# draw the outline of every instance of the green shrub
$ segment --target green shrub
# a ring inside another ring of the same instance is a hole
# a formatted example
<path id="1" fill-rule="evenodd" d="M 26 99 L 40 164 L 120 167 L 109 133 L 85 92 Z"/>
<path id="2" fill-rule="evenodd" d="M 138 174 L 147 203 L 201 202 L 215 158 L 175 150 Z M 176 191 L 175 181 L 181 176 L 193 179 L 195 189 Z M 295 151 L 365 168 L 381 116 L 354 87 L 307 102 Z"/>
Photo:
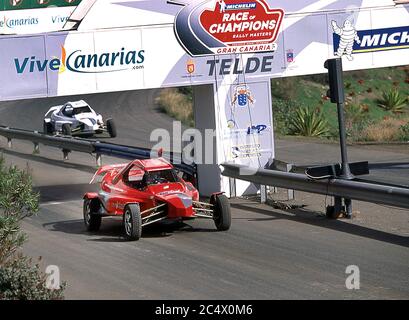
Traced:
<path id="1" fill-rule="evenodd" d="M 346 122 L 354 123 L 362 121 L 366 116 L 365 114 L 366 110 L 365 112 L 360 105 L 354 104 L 347 104 L 349 105 L 345 106 L 345 114 Z"/>
<path id="2" fill-rule="evenodd" d="M 297 106 L 294 102 L 287 100 L 273 99 L 272 108 L 273 108 L 274 124 L 274 128 L 276 133 L 280 135 L 286 135 L 290 134 L 290 122 L 291 116 L 299 106 Z"/>
<path id="3" fill-rule="evenodd" d="M 46 288 L 46 280 L 45 275 L 41 272 L 38 264 L 33 265 L 32 260 L 19 253 L 19 249 L 26 240 L 26 236 L 20 229 L 21 220 L 36 213 L 39 207 L 39 194 L 33 191 L 32 184 L 32 180 L 28 170 L 20 170 L 15 167 L 5 167 L 4 158 L 0 156 L 0 299 L 61 299 L 64 288 L 64 284 L 59 290 L 54 290 Z"/>
<path id="4" fill-rule="evenodd" d="M 402 139 L 402 132 L 400 128 L 408 122 L 404 119 L 401 119 L 393 117 L 386 117 L 380 121 L 375 121 L 371 123 L 363 128 L 360 134 L 360 140 L 367 141 L 371 141 L 382 142 L 382 143 L 390 141 L 398 141 Z"/>
<path id="5" fill-rule="evenodd" d="M 288 100 L 293 100 L 297 97 L 297 93 L 298 87 L 294 84 L 302 80 L 301 76 L 296 78 L 292 77 L 293 78 L 276 78 L 271 80 L 271 92 L 273 97 L 277 99 Z"/>
<path id="6" fill-rule="evenodd" d="M 66 285 L 64 282 L 60 287 L 60 289 L 48 289 L 46 286 L 46 277 L 41 271 L 39 264 L 33 264 L 32 260 L 26 257 L 20 255 L 0 268 L 0 299 L 17 300 L 52 300 L 63 299 L 63 293 Z"/>
<path id="7" fill-rule="evenodd" d="M 315 137 L 328 136 L 329 132 L 329 127 L 327 122 L 320 111 L 311 108 L 305 107 L 299 107 L 295 112 L 290 119 L 290 134 L 295 135 Z"/>
<path id="8" fill-rule="evenodd" d="M 360 105 L 352 103 L 345 106 L 345 115 L 346 133 L 348 138 L 353 141 L 359 140 L 361 136 L 361 132 L 370 122 L 367 117 L 368 110 L 366 105 Z"/>
<path id="9" fill-rule="evenodd" d="M 194 127 L 193 101 L 191 89 L 188 86 L 184 89 L 176 89 L 172 88 L 162 89 L 159 94 L 155 100 L 156 106 L 157 104 L 159 110 L 167 114 L 175 119 L 180 121 L 184 124 L 190 127 Z"/>
<path id="10" fill-rule="evenodd" d="M 392 90 L 386 91 L 382 93 L 382 97 L 378 100 L 378 106 L 379 106 L 385 110 L 390 111 L 394 113 L 402 113 L 405 111 L 405 107 L 407 103 L 407 99 L 406 98 L 401 96 L 399 92 L 396 88 L 393 88 Z"/>
<path id="11" fill-rule="evenodd" d="M 20 230 L 20 221 L 26 217 L 32 215 L 38 211 L 38 204 L 39 196 L 32 188 L 32 179 L 27 170 L 23 171 L 15 167 L 5 167 L 4 160 L 0 155 L 0 266 L 4 263 L 15 253 L 25 240 L 25 236 Z"/>
<path id="12" fill-rule="evenodd" d="M 400 134 L 401 140 L 408 141 L 409 141 L 409 122 L 407 123 L 406 124 L 401 126 L 400 129 Z"/>

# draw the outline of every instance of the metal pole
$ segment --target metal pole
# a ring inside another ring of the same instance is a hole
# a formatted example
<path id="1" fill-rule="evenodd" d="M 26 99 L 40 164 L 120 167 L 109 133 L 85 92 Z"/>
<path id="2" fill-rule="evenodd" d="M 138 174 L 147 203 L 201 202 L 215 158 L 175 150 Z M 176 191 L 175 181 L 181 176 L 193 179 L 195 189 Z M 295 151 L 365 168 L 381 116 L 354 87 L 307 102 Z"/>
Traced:
<path id="1" fill-rule="evenodd" d="M 342 102 L 338 102 L 337 105 L 338 118 L 339 132 L 340 139 L 341 159 L 341 167 L 342 169 L 340 178 L 350 180 L 354 179 L 354 175 L 351 173 L 348 161 L 348 159 L 346 141 L 345 116 L 344 118 L 344 103 Z"/>

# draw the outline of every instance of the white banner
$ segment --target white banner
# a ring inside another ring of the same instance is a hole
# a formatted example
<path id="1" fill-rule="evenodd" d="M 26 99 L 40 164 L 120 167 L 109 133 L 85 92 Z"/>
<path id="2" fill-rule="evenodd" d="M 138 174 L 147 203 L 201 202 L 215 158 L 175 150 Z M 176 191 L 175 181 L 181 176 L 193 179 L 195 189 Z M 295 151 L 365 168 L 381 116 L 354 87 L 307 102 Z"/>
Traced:
<path id="1" fill-rule="evenodd" d="M 372 68 L 409 64 L 409 5 L 395 7 L 336 10 L 321 12 L 285 15 L 276 43 L 276 51 L 251 54 L 233 54 L 192 57 L 186 53 L 175 37 L 173 25 L 151 26 L 90 31 L 79 31 L 51 33 L 34 36 L 0 36 L 0 65 L 2 72 L 0 94 L 1 100 L 126 90 L 205 84 L 214 84 L 216 80 L 225 84 L 235 84 L 239 75 L 244 75 L 247 81 L 264 80 L 273 77 L 291 76 L 326 72 L 323 66 L 325 59 L 342 55 L 344 70 Z"/>

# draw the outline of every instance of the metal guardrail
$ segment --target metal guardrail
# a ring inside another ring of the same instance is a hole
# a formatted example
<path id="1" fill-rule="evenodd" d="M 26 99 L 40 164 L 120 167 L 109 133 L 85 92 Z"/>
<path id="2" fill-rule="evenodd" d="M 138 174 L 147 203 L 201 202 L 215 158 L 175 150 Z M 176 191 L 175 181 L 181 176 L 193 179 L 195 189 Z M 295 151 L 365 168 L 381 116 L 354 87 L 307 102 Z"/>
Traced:
<path id="1" fill-rule="evenodd" d="M 64 160 L 67 160 L 69 152 L 73 151 L 87 153 L 96 155 L 96 161 L 98 166 L 102 165 L 101 155 L 106 155 L 129 160 L 136 159 L 147 159 L 151 157 L 151 150 L 146 148 L 142 148 L 102 142 L 95 140 L 65 136 L 52 136 L 41 133 L 37 131 L 32 131 L 7 127 L 5 126 L 0 126 L 0 136 L 3 136 L 7 138 L 9 147 L 11 147 L 12 139 L 24 140 L 32 142 L 34 145 L 34 152 L 39 152 L 39 144 L 41 144 L 61 149 L 63 152 Z M 196 166 L 192 164 L 179 163 L 181 158 L 181 157 L 170 152 L 164 152 L 162 156 L 169 161 L 179 170 L 193 177 L 195 176 L 196 170 Z M 174 159 L 178 159 L 177 163 L 174 163 Z"/>
<path id="2" fill-rule="evenodd" d="M 88 140 L 78 139 L 73 137 L 53 136 L 49 136 L 35 131 L 31 131 L 0 126 L 0 135 L 6 137 L 10 146 L 12 139 L 26 140 L 33 142 L 36 149 L 36 145 L 41 144 L 49 146 L 58 148 L 69 151 L 75 151 L 87 153 L 93 153 L 95 149 L 93 145 Z"/>
<path id="3" fill-rule="evenodd" d="M 223 168 L 222 175 L 232 178 L 252 182 L 256 184 L 285 188 L 289 188 L 302 191 L 313 193 L 358 200 L 374 203 L 382 204 L 409 209 L 409 188 L 400 187 L 383 184 L 379 184 L 350 180 L 336 179 L 314 180 L 303 174 L 283 172 L 265 169 L 259 169 L 255 171 L 255 169 L 240 165 L 228 163 L 222 163 Z"/>

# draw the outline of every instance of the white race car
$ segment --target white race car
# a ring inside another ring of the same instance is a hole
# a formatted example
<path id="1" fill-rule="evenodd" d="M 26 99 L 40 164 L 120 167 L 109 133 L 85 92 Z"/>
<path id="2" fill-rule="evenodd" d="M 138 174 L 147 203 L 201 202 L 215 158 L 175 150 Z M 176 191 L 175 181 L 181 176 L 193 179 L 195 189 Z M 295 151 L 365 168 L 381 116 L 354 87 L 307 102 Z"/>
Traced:
<path id="1" fill-rule="evenodd" d="M 83 134 L 91 134 L 107 132 L 112 137 L 117 137 L 116 128 L 113 120 L 108 118 L 105 125 L 101 115 L 96 113 L 84 100 L 78 100 L 80 101 L 68 102 L 63 105 L 55 106 L 51 107 L 45 115 L 44 122 L 44 126 L 43 130 L 45 134 L 56 134 L 60 133 L 64 135 Z"/>

